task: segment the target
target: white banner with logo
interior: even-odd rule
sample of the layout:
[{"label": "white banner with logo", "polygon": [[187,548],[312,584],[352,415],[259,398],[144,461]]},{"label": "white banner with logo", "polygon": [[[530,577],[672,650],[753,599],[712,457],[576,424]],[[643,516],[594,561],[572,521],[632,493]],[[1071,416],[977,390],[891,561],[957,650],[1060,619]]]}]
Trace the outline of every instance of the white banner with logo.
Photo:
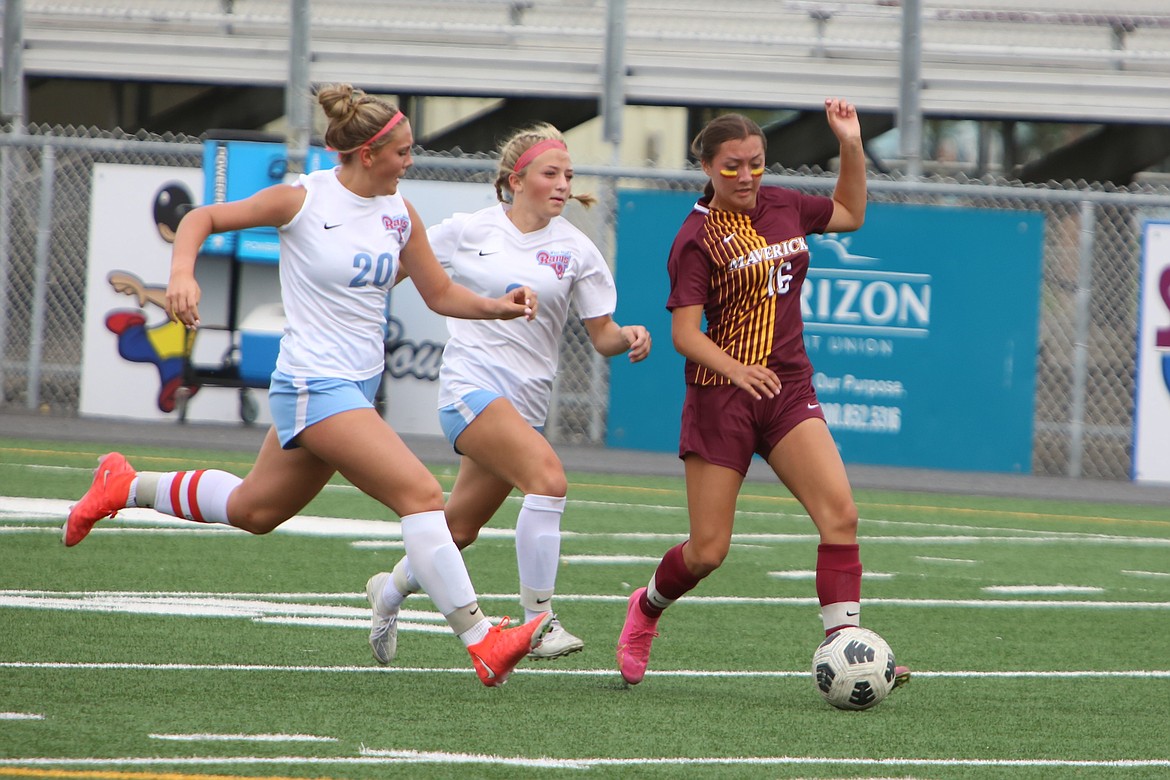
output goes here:
[{"label": "white banner with logo", "polygon": [[[79,412],[82,416],[101,416],[143,419],[178,419],[178,399],[187,355],[195,365],[221,366],[232,345],[230,332],[207,327],[193,334],[167,317],[165,300],[174,232],[182,215],[200,202],[204,186],[202,170],[173,167],[99,164],[94,167],[87,270]],[[197,274],[203,294],[199,312],[205,325],[224,327],[228,318],[229,259],[205,256],[198,261]],[[233,422],[241,419],[239,388],[201,386],[187,404],[186,417],[193,421]],[[242,271],[240,305],[242,315],[260,303],[280,300],[275,266],[251,266]],[[257,420],[262,423],[270,421],[265,390],[249,390],[257,405]]]},{"label": "white banner with logo", "polygon": [[[203,171],[166,166],[95,165],[79,414],[144,419],[177,419],[176,391],[180,388],[185,355],[197,366],[220,366],[232,346],[231,332],[201,327],[192,345],[184,328],[167,320],[164,296],[170,269],[171,241],[180,216],[200,202],[204,188]],[[430,311],[408,279],[391,293],[385,385],[386,419],[400,433],[441,435],[436,405],[438,371],[448,334],[445,318]],[[460,212],[472,212],[496,203],[493,187],[481,183],[406,181],[402,190],[427,226]],[[225,327],[229,314],[229,258],[202,254],[197,271],[203,294],[200,310],[204,325]],[[237,329],[250,312],[280,300],[276,264],[241,263],[237,303]],[[230,422],[241,420],[239,389],[210,385],[201,385],[186,407],[187,420]],[[257,423],[270,423],[266,388],[248,390],[258,407]]]},{"label": "white banner with logo", "polygon": [[1138,353],[1135,410],[1133,477],[1136,481],[1170,483],[1170,223],[1150,221],[1145,224],[1143,234],[1142,271],[1138,333]]}]

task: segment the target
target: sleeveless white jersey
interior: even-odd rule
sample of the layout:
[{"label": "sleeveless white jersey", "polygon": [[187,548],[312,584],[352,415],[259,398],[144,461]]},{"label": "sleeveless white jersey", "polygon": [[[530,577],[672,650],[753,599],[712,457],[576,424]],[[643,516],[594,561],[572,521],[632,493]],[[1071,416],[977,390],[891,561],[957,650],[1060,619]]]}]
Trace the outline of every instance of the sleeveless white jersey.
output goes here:
[{"label": "sleeveless white jersey", "polygon": [[592,241],[565,218],[557,216],[545,228],[525,235],[507,217],[503,205],[496,205],[471,214],[458,214],[428,229],[428,237],[440,262],[453,280],[486,297],[499,297],[516,285],[525,285],[537,291],[539,304],[535,320],[447,320],[450,336],[444,351],[440,371],[439,408],[449,405],[476,388],[494,391],[509,399],[526,421],[539,427],[545,423],[559,358],[559,342],[572,303],[582,319],[614,314],[616,303],[616,288],[609,267]]},{"label": "sleeveless white jersey", "polygon": [[410,236],[411,223],[405,202],[400,194],[364,198],[348,190],[337,178],[338,168],[299,176],[298,185],[306,188],[306,198],[298,214],[280,229],[279,274],[287,325],[281,341],[277,369],[294,377],[329,377],[363,381],[384,371],[384,335],[387,295],[397,275],[400,253]]}]

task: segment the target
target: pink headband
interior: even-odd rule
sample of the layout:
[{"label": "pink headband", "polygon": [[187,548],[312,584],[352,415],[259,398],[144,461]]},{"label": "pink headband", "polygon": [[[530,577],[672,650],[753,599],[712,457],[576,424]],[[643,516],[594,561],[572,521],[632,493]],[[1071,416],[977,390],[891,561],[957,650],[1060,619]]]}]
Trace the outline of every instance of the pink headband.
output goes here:
[{"label": "pink headband", "polygon": [[[401,111],[397,111],[391,118],[381,129],[365,142],[359,146],[347,151],[338,153],[349,154],[370,146],[376,141],[389,132],[401,121],[406,117]],[[340,151],[326,145],[326,150],[332,152]]]},{"label": "pink headband", "polygon": [[518,159],[513,167],[513,171],[518,173],[544,151],[555,148],[567,151],[567,147],[564,142],[557,139],[546,139],[535,144],[526,150]]},{"label": "pink headband", "polygon": [[380,130],[358,148],[358,150],[369,147],[380,138],[390,132],[405,116],[401,111],[397,111]]}]

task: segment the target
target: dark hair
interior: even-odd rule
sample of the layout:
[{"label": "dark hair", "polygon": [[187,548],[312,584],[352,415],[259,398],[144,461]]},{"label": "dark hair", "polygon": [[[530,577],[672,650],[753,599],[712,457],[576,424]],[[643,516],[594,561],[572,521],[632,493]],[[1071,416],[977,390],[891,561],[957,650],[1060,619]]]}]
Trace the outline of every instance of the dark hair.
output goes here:
[{"label": "dark hair", "polygon": [[[349,84],[332,84],[322,86],[317,90],[316,97],[329,121],[324,137],[327,146],[337,151],[343,160],[376,135],[399,110],[394,104],[369,94]],[[376,141],[371,148],[377,148],[389,142],[393,130]]]},{"label": "dark hair", "polygon": [[[548,123],[540,123],[530,127],[518,130],[499,145],[499,160],[494,184],[498,201],[502,203],[512,203],[513,193],[509,177],[514,173],[522,177],[526,174],[529,164],[519,171],[514,170],[516,164],[524,153],[536,144],[546,140],[556,140],[564,143],[563,134],[554,126]],[[569,198],[577,200],[587,207],[593,205],[597,199],[589,194],[573,194]]]},{"label": "dark hair", "polygon": [[[766,153],[767,145],[767,138],[756,122],[743,114],[731,113],[716,117],[707,123],[691,143],[691,153],[703,163],[711,163],[722,144],[728,141],[746,139],[752,136],[759,137]],[[705,197],[710,198],[714,193],[713,187],[709,181],[704,189]]]}]

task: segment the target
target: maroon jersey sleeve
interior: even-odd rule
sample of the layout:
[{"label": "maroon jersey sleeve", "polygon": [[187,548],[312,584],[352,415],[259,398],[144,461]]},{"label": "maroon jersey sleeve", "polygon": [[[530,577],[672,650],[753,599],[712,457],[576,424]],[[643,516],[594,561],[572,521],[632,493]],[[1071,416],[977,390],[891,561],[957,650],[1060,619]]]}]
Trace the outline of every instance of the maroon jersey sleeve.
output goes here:
[{"label": "maroon jersey sleeve", "polygon": [[711,274],[710,259],[698,240],[698,231],[702,224],[702,216],[697,212],[692,211],[683,224],[673,242],[668,259],[668,272],[670,284],[670,291],[666,305],[667,310],[688,306],[706,304],[709,295]]},{"label": "maroon jersey sleeve", "polygon": [[813,233],[818,234],[823,233],[832,216],[834,208],[834,202],[831,197],[799,194],[799,204],[802,228],[805,234]]}]

